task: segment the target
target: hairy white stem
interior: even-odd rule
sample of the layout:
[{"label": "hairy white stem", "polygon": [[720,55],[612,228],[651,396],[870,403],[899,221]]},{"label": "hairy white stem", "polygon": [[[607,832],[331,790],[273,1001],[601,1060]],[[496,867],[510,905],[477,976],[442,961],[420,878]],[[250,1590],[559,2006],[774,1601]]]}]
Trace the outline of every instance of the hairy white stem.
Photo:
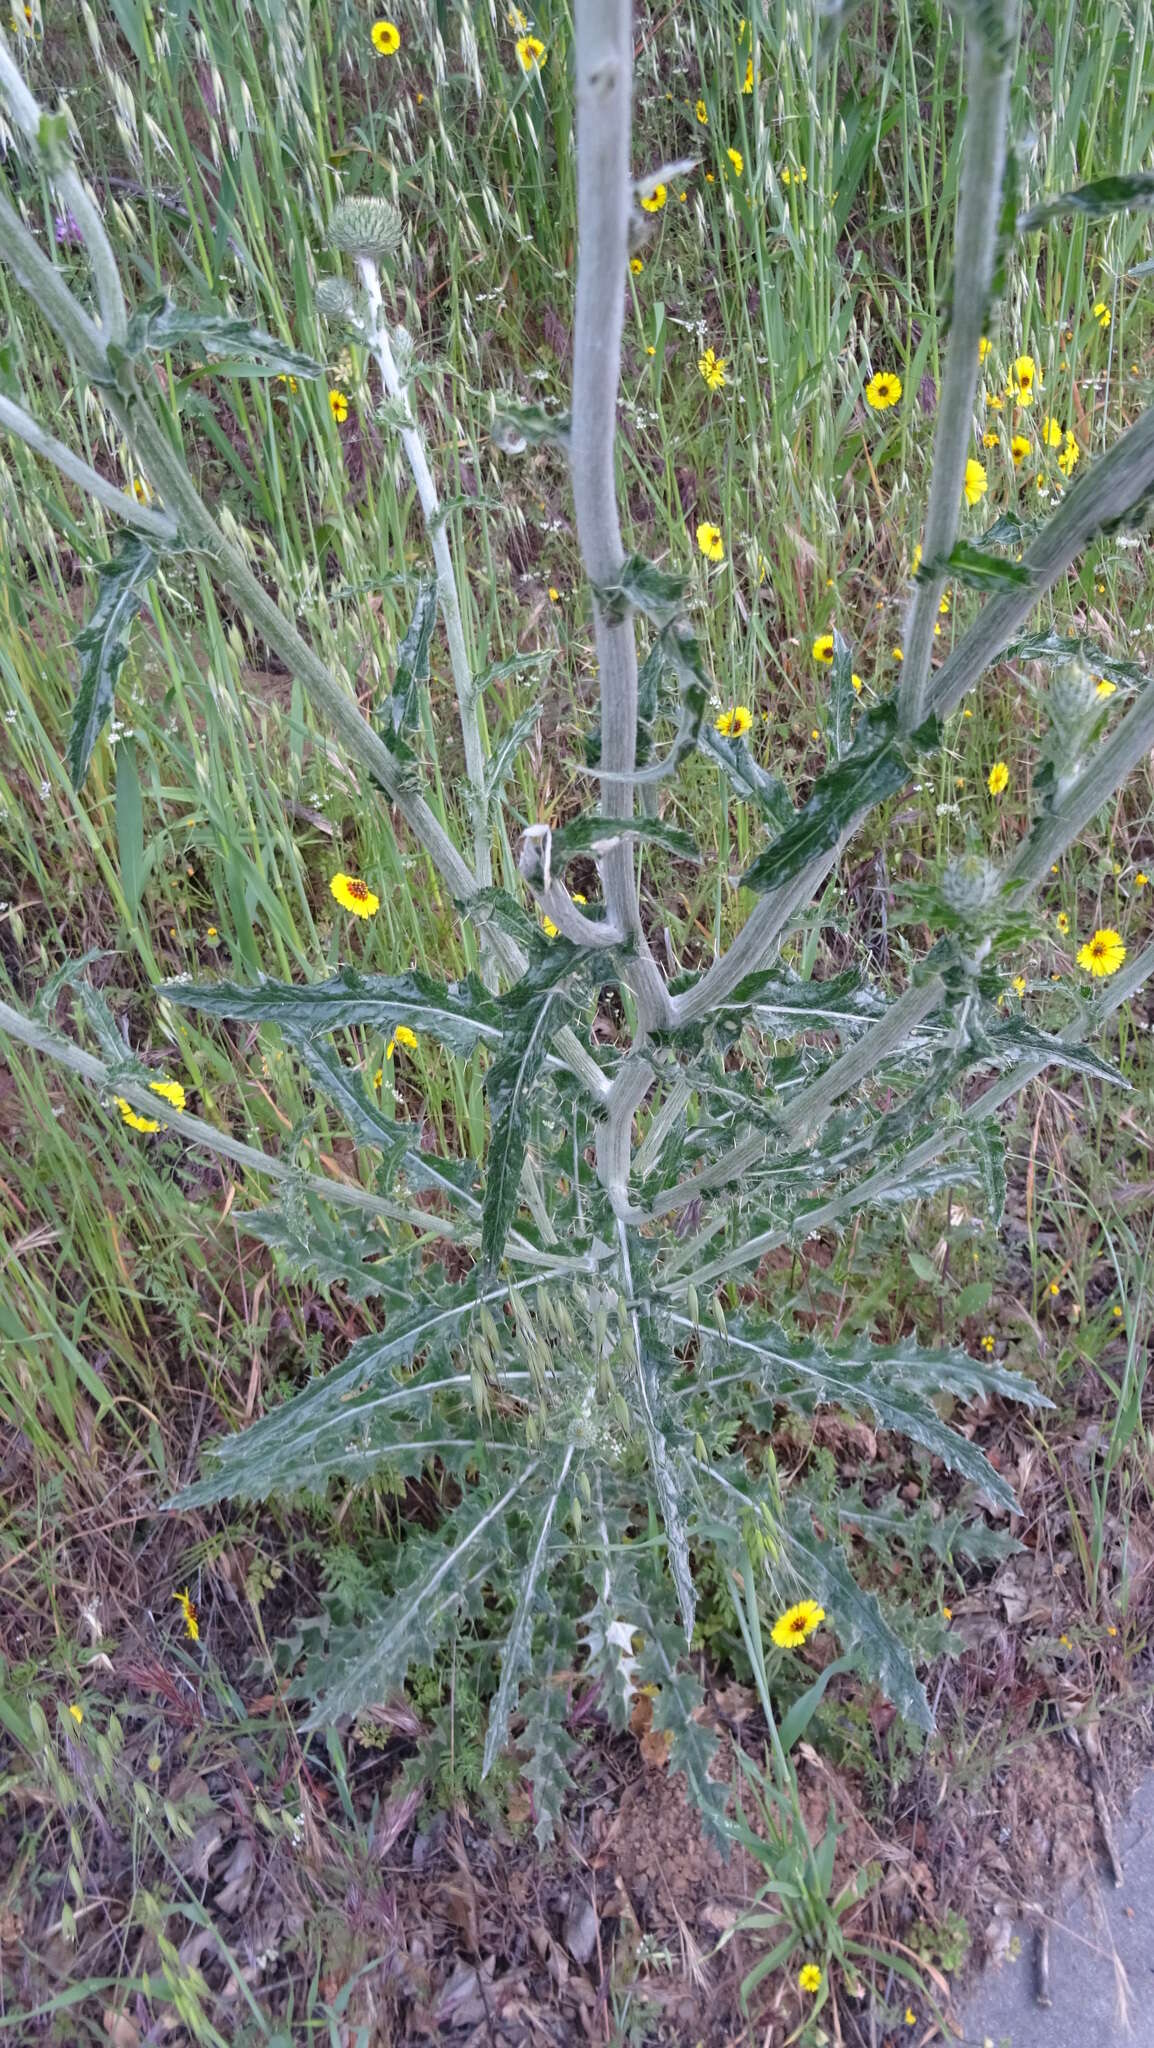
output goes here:
[{"label": "hairy white stem", "polygon": [[628,1192],[632,1143],[632,1123],[634,1115],[651,1087],[654,1077],[653,1069],[644,1057],[634,1054],[618,1071],[596,1135],[596,1160],[598,1177],[617,1216],[627,1221],[640,1221],[640,1213],[631,1208]]},{"label": "hairy white stem", "polygon": [[[939,403],[923,548],[927,565],[948,555],[957,537],[979,375],[979,350],[991,290],[1006,161],[1013,43],[1016,33],[1017,0],[990,0],[990,21],[979,23],[972,14],[967,25],[967,113],[954,254],[950,341]],[[947,578],[937,571],[916,588],[907,619],[899,699],[900,724],[906,733],[918,729],[926,714],[935,621]]]},{"label": "hairy white stem", "polygon": [[[631,614],[611,618],[597,592],[618,578],[624,559],[615,492],[616,403],[619,383],[632,186],[630,172],[632,41],[630,0],[578,0],[575,12],[578,242],[570,461],[578,537],[584,564],[594,588],[594,626],[600,677],[602,766],[618,779],[604,783],[602,801],[605,816],[628,819],[633,815],[637,714],[636,632]],[[613,924],[633,937],[637,951],[629,969],[642,1034],[672,1019],[671,1003],[642,928],[632,846],[619,842],[600,858],[607,912]]]},{"label": "hairy white stem", "polygon": [[383,307],[378,265],[374,258],[362,256],[357,262],[369,309],[367,340],[377,362],[385,391],[398,406],[405,422],[399,430],[426,525],[437,576],[438,599],[448,642],[464,748],[473,841],[474,871],[479,888],[488,888],[492,881],[491,832],[485,784],[485,756],[476,691],[466,645],[457,581],[438,494],[426,455],[422,433],[412,411],[407,384],[399,372]]},{"label": "hairy white stem", "polygon": [[35,452],[53,463],[62,474],[127,525],[161,544],[172,544],[179,535],[178,524],[169,513],[143,504],[100,474],[39,424],[24,408],[0,394],[0,428],[6,429]]}]

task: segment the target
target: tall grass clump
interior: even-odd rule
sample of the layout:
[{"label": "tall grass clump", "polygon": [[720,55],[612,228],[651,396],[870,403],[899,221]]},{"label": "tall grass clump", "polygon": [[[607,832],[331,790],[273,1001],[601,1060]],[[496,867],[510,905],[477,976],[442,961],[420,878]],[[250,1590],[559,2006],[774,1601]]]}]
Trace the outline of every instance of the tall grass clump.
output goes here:
[{"label": "tall grass clump", "polygon": [[[205,578],[250,638],[271,650],[358,779],[359,801],[420,856],[395,869],[417,928],[434,890],[456,906],[468,970],[460,980],[342,967],[314,979],[168,980],[162,1003],[266,1032],[313,1100],[343,1121],[363,1168],[356,1182],[310,1170],[302,1129],[281,1156],[187,1112],[182,1083],[157,1077],[131,1053],[82,962],[62,960],[31,1015],[0,1003],[0,1028],[105,1094],[140,1134],[163,1128],[271,1180],[276,1199],[236,1220],[288,1262],[378,1309],[344,1360],[212,1450],[178,1507],[438,1476],[441,1519],[406,1531],[391,1578],[350,1614],[337,1603],[305,1633],[291,1683],[324,1725],[382,1698],[472,1616],[497,1663],[484,1763],[491,1768],[516,1714],[542,1840],[553,1827],[574,1748],[565,1675],[577,1669],[619,1725],[643,1685],[696,1799],[725,1826],[694,1667],[695,1565],[708,1550],[781,1614],[783,1649],[828,1618],[850,1660],[923,1728],[930,1712],[900,1621],[854,1578],[843,1527],[774,1461],[770,1435],[783,1412],[862,1411],[936,1462],[956,1496],[1011,1512],[1014,1493],[960,1424],[975,1397],[1040,1400],[1029,1378],[911,1335],[893,1343],[768,1319],[752,1284],[766,1254],[968,1183],[999,1224],[1006,1180],[999,1107],[1049,1065],[1126,1085],[1090,1041],[1154,966],[1107,928],[1085,943],[1083,966],[1102,991],[1053,1036],[1004,1003],[1007,957],[1032,930],[1031,894],[1154,745],[1154,688],[1083,640],[1025,626],[1096,536],[1139,521],[1154,480],[1154,414],[1143,413],[1092,462],[1064,464],[1066,487],[1048,519],[980,521],[986,478],[975,421],[987,329],[1015,235],[1144,203],[1152,180],[1131,172],[1021,208],[1009,124],[1019,25],[1012,0],[977,0],[961,12],[966,83],[948,326],[928,489],[897,688],[867,695],[837,628],[814,648],[828,671],[824,761],[802,804],[762,759],[732,675],[711,673],[690,581],[632,548],[621,521],[619,406],[627,278],[671,189],[696,175],[691,158],[637,173],[631,153],[633,30],[629,0],[575,0],[572,51],[577,254],[570,412],[494,399],[493,437],[504,463],[541,448],[566,470],[595,636],[599,713],[570,764],[589,801],[573,815],[518,824],[512,796],[525,749],[568,737],[542,730],[539,700],[499,730],[469,649],[469,573],[450,546],[456,492],[433,474],[426,434],[435,383],[403,321],[406,220],[395,193],[352,192],[331,205],[316,312],[372,366],[379,429],[401,453],[423,523],[425,566],[389,680],[364,710],[336,662],[322,594],[292,607],[271,594],[257,554],[195,486],[167,395],[175,362],[210,358],[247,377],[317,381],[323,365],[232,311],[186,308],[157,292],[132,305],[106,219],[74,163],[68,121],[42,107],[0,38],[0,102],[20,148],[27,187],[0,192],[0,261],[55,334],[60,375],[130,448],[138,480],[125,490],[41,423],[31,366],[6,360],[0,424],[118,524],[82,635],[68,767],[79,789],[103,740],[136,611]],[[899,995],[854,969],[821,980],[782,961],[855,835],[940,756],[946,719],[1007,650],[1047,665],[1046,738],[1027,832],[1008,852],[974,841],[921,889],[916,906],[927,942]],[[741,819],[743,921],[703,959],[677,956],[662,898],[703,861],[688,813],[704,761]],[[469,1104],[480,1076],[488,1108],[483,1170],[425,1148],[419,1123],[388,1113],[362,1065],[375,1034],[395,1049],[441,1048]],[[85,262],[76,286],[28,223],[39,180],[76,227]],[[435,729],[428,684],[437,627],[444,633],[457,711],[456,735]],[[935,667],[935,627],[946,588],[973,593],[973,620]],[[367,880],[336,871],[331,890],[357,931],[382,908]],[[66,986],[97,1050],[60,1034],[52,1008]],[[528,95],[551,52],[529,33],[516,45]],[[864,396],[880,412],[901,394],[898,376],[879,367]],[[723,528],[704,518],[695,530],[704,563],[725,558]],[[1018,400],[1032,399],[1032,357],[1015,362]],[[454,1246],[450,1281],[427,1246]],[[751,191],[777,171],[751,160]],[[351,589],[367,565],[341,563]]]}]

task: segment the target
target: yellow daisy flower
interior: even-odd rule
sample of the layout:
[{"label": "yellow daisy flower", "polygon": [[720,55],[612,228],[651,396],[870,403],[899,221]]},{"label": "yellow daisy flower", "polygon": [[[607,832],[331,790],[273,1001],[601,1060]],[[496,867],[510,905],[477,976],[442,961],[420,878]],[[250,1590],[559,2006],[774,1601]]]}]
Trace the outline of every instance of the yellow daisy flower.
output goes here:
[{"label": "yellow daisy flower", "polygon": [[792,1648],[801,1646],[826,1618],[824,1609],[811,1599],[804,1599],[791,1607],[777,1619],[772,1628],[772,1639],[779,1647]]},{"label": "yellow daisy flower", "polygon": [[546,46],[535,35],[524,35],[519,38],[515,45],[516,54],[523,71],[527,73],[540,70],[547,60]]},{"label": "yellow daisy flower", "polygon": [[663,183],[657,183],[640,201],[641,206],[646,212],[654,213],[660,210],[665,206],[667,198],[667,186]]},{"label": "yellow daisy flower", "polygon": [[984,362],[991,349],[991,342],[987,337],[983,336],[979,340],[978,356],[979,364]]},{"label": "yellow daisy flower", "polygon": [[[121,1096],[115,1096],[114,1101],[125,1124],[136,1131],[150,1134],[158,1132],[162,1127],[160,1121],[140,1114],[127,1099]],[[170,1081],[148,1082],[149,1090],[166,1101],[179,1112],[183,1112],[186,1105],[186,1093],[181,1083]]]},{"label": "yellow daisy flower", "polygon": [[804,1965],[799,1973],[798,1980],[799,1989],[810,1995],[815,1995],[821,1990],[823,1981],[823,1973],[819,1965],[811,1962]]},{"label": "yellow daisy flower", "polygon": [[966,503],[972,506],[984,496],[988,488],[987,473],[984,466],[973,458],[969,458],[966,464],[963,492]]},{"label": "yellow daisy flower", "polygon": [[1072,431],[1067,429],[1065,435],[1064,445],[1057,459],[1059,467],[1065,476],[1069,477],[1080,456],[1080,450]]},{"label": "yellow daisy flower", "polygon": [[630,260],[630,270],[635,275],[641,275],[644,267],[642,259],[638,256],[633,256]]},{"label": "yellow daisy flower", "polygon": [[717,356],[712,348],[706,348],[698,360],[698,367],[700,374],[711,390],[717,390],[723,387],[727,381],[725,371],[726,359]]},{"label": "yellow daisy flower", "polygon": [[834,636],[831,632],[817,636],[812,643],[812,655],[815,660],[825,665],[832,665],[834,654]]},{"label": "yellow daisy flower", "polygon": [[1116,693],[1117,685],[1106,678],[1099,678],[1096,684],[1095,695],[1100,698],[1107,698]]},{"label": "yellow daisy flower", "polygon": [[1104,331],[1111,323],[1111,312],[1105,301],[1097,300],[1092,308],[1093,316]]},{"label": "yellow daisy flower", "polygon": [[742,176],[744,168],[744,160],[741,152],[732,147],[727,149],[726,153],[736,176]]},{"label": "yellow daisy flower", "polygon": [[902,387],[900,379],[894,373],[878,372],[870,380],[865,389],[865,398],[871,409],[884,410],[898,403],[902,395]]},{"label": "yellow daisy flower", "polygon": [[411,1028],[400,1023],[395,1029],[386,1047],[385,1054],[385,1059],[393,1059],[398,1045],[411,1051],[417,1048],[418,1040],[416,1035]]},{"label": "yellow daisy flower", "polygon": [[986,404],[988,408],[997,411],[1002,411],[1004,408],[1004,401],[1001,395],[994,393],[986,393]]},{"label": "yellow daisy flower", "polygon": [[752,94],[754,87],[753,60],[751,56],[747,60],[745,74],[742,89],[744,95]]},{"label": "yellow daisy flower", "polygon": [[391,20],[381,19],[374,22],[371,31],[371,41],[378,53],[384,56],[392,56],[399,50],[401,41],[399,29]]},{"label": "yellow daisy flower", "polygon": [[1015,434],[1012,438],[1010,444],[1010,451],[1013,464],[1017,468],[1030,452],[1031,443],[1025,435]]},{"label": "yellow daisy flower", "polygon": [[696,537],[699,550],[706,558],[715,563],[720,564],[724,562],[724,546],[722,533],[719,527],[709,522],[700,522],[696,529]]},{"label": "yellow daisy flower", "polygon": [[1000,760],[991,765],[987,779],[987,786],[990,794],[997,796],[1003,793],[1009,784],[1009,772],[1007,764]]},{"label": "yellow daisy flower", "polygon": [[198,1641],[200,1637],[198,1610],[186,1588],[173,1594],[174,1599],[180,1604],[185,1627],[186,1636],[193,1641]]},{"label": "yellow daisy flower", "polygon": [[1064,912],[1059,912],[1056,917],[1056,927],[1060,935],[1064,936],[1069,934],[1070,927],[1069,915]]},{"label": "yellow daisy flower", "polygon": [[1012,979],[1012,986],[1019,999],[1024,998],[1027,987],[1026,977],[1019,975]]},{"label": "yellow daisy flower", "polygon": [[795,181],[799,183],[806,183],[808,176],[807,168],[803,165],[793,174],[787,165],[780,172],[780,181],[783,186],[788,186]]},{"label": "yellow daisy flower", "polygon": [[362,879],[338,872],[330,881],[330,893],[341,906],[359,918],[371,918],[379,909],[379,898]]},{"label": "yellow daisy flower", "polygon": [[986,1333],[981,1340],[981,1348],[988,1354],[992,1354],[995,1349],[996,1340],[992,1333]]},{"label": "yellow daisy flower", "polygon": [[988,430],[983,434],[983,445],[987,448],[993,448],[999,445],[999,437],[996,431]]},{"label": "yellow daisy flower", "polygon": [[329,390],[328,399],[331,414],[336,424],[342,424],[347,420],[349,412],[349,401],[347,396],[341,389],[333,388]]},{"label": "yellow daisy flower", "polygon": [[1127,956],[1127,949],[1119,934],[1111,928],[1099,928],[1093,935],[1078,951],[1076,956],[1077,964],[1094,978],[1109,977],[1119,970]]},{"label": "yellow daisy flower", "polygon": [[708,125],[708,112],[705,101],[701,98],[696,101],[694,111],[698,122],[702,125]]},{"label": "yellow daisy flower", "polygon": [[737,704],[720,715],[715,722],[715,729],[724,737],[740,737],[750,729],[752,724],[752,714],[748,707],[743,704]]},{"label": "yellow daisy flower", "polygon": [[1056,448],[1061,446],[1063,439],[1063,429],[1059,422],[1050,415],[1042,421],[1042,438],[1045,445]]},{"label": "yellow daisy flower", "polygon": [[82,1725],[84,1717],[83,1710],[77,1703],[70,1703],[68,1711],[70,1715],[78,1726]]},{"label": "yellow daisy flower", "polygon": [[1032,356],[1024,354],[1016,358],[1011,368],[1011,380],[1008,389],[1011,395],[1015,396],[1020,405],[1027,406],[1032,403],[1037,380],[1037,366]]}]

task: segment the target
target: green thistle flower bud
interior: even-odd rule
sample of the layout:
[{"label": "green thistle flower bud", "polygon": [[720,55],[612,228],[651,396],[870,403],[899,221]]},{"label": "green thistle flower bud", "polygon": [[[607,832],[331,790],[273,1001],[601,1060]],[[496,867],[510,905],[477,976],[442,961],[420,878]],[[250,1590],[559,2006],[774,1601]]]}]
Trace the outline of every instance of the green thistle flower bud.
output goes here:
[{"label": "green thistle flower bud", "polygon": [[368,196],[344,200],[338,204],[331,219],[329,231],[330,246],[352,256],[385,260],[394,254],[400,242],[402,227],[401,216],[388,200]]},{"label": "green thistle flower bud", "polygon": [[355,292],[347,281],[338,277],[327,277],[318,284],[315,301],[318,314],[327,319],[347,318],[352,314],[355,304]]},{"label": "green thistle flower bud", "polygon": [[947,907],[956,914],[964,916],[980,911],[992,900],[999,884],[999,869],[983,854],[974,852],[963,856],[948,866],[941,879],[941,896]]},{"label": "green thistle flower bud", "polygon": [[1075,659],[1064,666],[1053,678],[1046,692],[1045,706],[1055,733],[1067,745],[1077,745],[1100,708],[1096,692],[1095,679],[1081,659]]}]

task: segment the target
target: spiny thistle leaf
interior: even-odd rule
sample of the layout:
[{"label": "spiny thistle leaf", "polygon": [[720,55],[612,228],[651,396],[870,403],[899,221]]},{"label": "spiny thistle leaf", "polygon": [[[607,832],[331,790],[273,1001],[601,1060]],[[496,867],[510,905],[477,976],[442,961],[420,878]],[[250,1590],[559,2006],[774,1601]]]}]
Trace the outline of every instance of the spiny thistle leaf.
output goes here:
[{"label": "spiny thistle leaf", "polygon": [[417,721],[419,687],[428,681],[430,648],[438,610],[438,586],[435,578],[428,578],[419,586],[410,623],[398,649],[393,684],[378,719],[378,728],[389,744],[403,741],[405,733]]},{"label": "spiny thistle leaf", "polygon": [[76,790],[83,786],[96,742],[112,711],[116,684],[127,655],[129,631],[142,602],[141,587],[154,573],[158,558],[155,549],[137,533],[121,534],[114,556],[97,568],[98,590],[91,617],[75,641],[83,660],[75,699],[67,753],[68,770]]},{"label": "spiny thistle leaf", "polygon": [[551,832],[550,843],[551,870],[556,877],[567,862],[577,854],[588,852],[595,853],[622,839],[638,840],[661,847],[685,861],[700,863],[701,855],[690,835],[680,828],[660,820],[641,818],[622,820],[586,813]]},{"label": "spiny thistle leaf", "polygon": [[[792,825],[756,859],[743,877],[743,886],[760,891],[770,890],[793,878],[823,853],[832,849],[854,820],[903,787],[910,775],[906,745],[897,739],[897,703],[889,700],[862,713],[850,747],[842,758],[822,776]],[[912,737],[913,747],[936,745],[937,731],[932,722]]]},{"label": "spiny thistle leaf", "polygon": [[[471,1373],[445,1368],[445,1353],[480,1307],[503,1303],[511,1284],[482,1287],[475,1271],[460,1288],[420,1301],[410,1314],[392,1320],[385,1332],[370,1334],[353,1345],[340,1366],[319,1378],[237,1436],[227,1437],[210,1447],[211,1468],[203,1479],[183,1491],[172,1505],[186,1507],[230,1497],[263,1500],[276,1492],[320,1494],[333,1476],[362,1477],[408,1450],[416,1417],[424,1419],[443,1397],[454,1425],[443,1432],[450,1441],[463,1434],[455,1423],[471,1393]],[[421,1370],[404,1379],[398,1377],[420,1353],[426,1358]],[[507,1381],[528,1381],[527,1372],[506,1373]]]},{"label": "spiny thistle leaf", "polygon": [[533,1791],[534,1835],[539,1847],[545,1849],[554,1838],[561,1821],[565,1796],[576,1789],[568,1768],[580,1748],[565,1726],[568,1709],[567,1689],[544,1682],[526,1691],[521,1703],[526,1719],[517,1747],[526,1757],[522,1770]]},{"label": "spiny thistle leaf", "polygon": [[703,722],[699,738],[701,750],[715,760],[740,798],[755,805],[770,826],[780,833],[787,830],[795,815],[793,804],[784,783],[760,766],[751,753],[743,738],[723,736],[713,727]]},{"label": "spiny thistle leaf", "polygon": [[316,1202],[306,1198],[295,1211],[287,1207],[232,1212],[239,1228],[277,1252],[293,1270],[311,1275],[323,1290],[338,1284],[354,1301],[387,1296],[392,1307],[399,1309],[411,1300],[413,1269],[410,1257],[376,1258],[389,1249],[380,1234],[345,1220],[336,1224]]},{"label": "spiny thistle leaf", "polygon": [[493,1045],[501,1041],[501,1026],[494,1002],[474,981],[443,984],[418,971],[395,977],[365,975],[348,966],[325,982],[288,984],[266,979],[247,987],[227,982],[194,984],[178,980],[162,984],[160,992],[172,1003],[222,1017],[282,1025],[311,1036],[349,1026],[370,1025],[386,1032],[401,1022],[417,1033],[432,1037],[452,1052],[465,1056],[480,1042]]},{"label": "spiny thistle leaf", "polygon": [[479,1213],[481,1200],[472,1192],[477,1170],[471,1161],[445,1159],[421,1149],[418,1125],[386,1116],[364,1083],[362,1075],[341,1061],[334,1048],[289,1027],[283,1032],[313,1080],[341,1111],[355,1143],[384,1152],[385,1156],[378,1183],[388,1187],[399,1170],[416,1191],[434,1189]]},{"label": "spiny thistle leaf", "polygon": [[534,1544],[521,1578],[513,1619],[501,1649],[501,1678],[490,1710],[481,1775],[486,1778],[505,1742],[510,1718],[522,1672],[528,1668],[531,1656],[538,1581],[546,1565],[551,1528],[557,1507],[573,1459],[574,1447],[569,1445],[554,1479],[533,1504],[536,1521]]},{"label": "spiny thistle leaf", "polygon": [[234,366],[246,376],[292,375],[305,380],[325,375],[325,366],[242,319],[228,314],[179,308],[161,294],[142,305],[129,322],[125,354],[131,357],[147,353],[163,353],[186,347],[227,359],[213,365],[220,374],[228,374]]},{"label": "spiny thistle leaf", "polygon": [[1154,207],[1154,173],[1140,171],[1107,175],[1074,190],[1042,201],[1018,216],[1017,225],[1020,232],[1030,232],[1068,214],[1076,213],[1088,218],[1100,218],[1121,211]]},{"label": "spiny thistle leaf", "polygon": [[[656,1331],[648,1324],[641,1324],[639,1374],[640,1412],[650,1453],[650,1474],[658,1501],[665,1530],[671,1572],[688,1644],[692,1640],[696,1603],[684,1507],[686,1479],[679,1455],[671,1453],[662,1425],[663,1410],[662,1383],[658,1371],[659,1360],[655,1345]],[[668,1361],[659,1361],[666,1367],[665,1378],[669,1371]]]},{"label": "spiny thistle leaf", "polygon": [[556,1033],[575,1016],[574,1003],[560,983],[572,973],[580,951],[557,940],[499,1004],[505,1024],[500,1051],[485,1076],[485,1089],[490,1108],[491,1125],[482,1216],[482,1258],[489,1273],[498,1263],[518,1203],[520,1179],[528,1147],[530,1098]]},{"label": "spiny thistle leaf", "polygon": [[841,1642],[859,1658],[862,1667],[903,1717],[930,1733],[934,1729],[933,1715],[909,1653],[885,1618],[875,1596],[859,1587],[838,1544],[817,1538],[807,1508],[799,1502],[791,1509],[786,1525],[774,1530],[800,1586],[823,1606]]}]

